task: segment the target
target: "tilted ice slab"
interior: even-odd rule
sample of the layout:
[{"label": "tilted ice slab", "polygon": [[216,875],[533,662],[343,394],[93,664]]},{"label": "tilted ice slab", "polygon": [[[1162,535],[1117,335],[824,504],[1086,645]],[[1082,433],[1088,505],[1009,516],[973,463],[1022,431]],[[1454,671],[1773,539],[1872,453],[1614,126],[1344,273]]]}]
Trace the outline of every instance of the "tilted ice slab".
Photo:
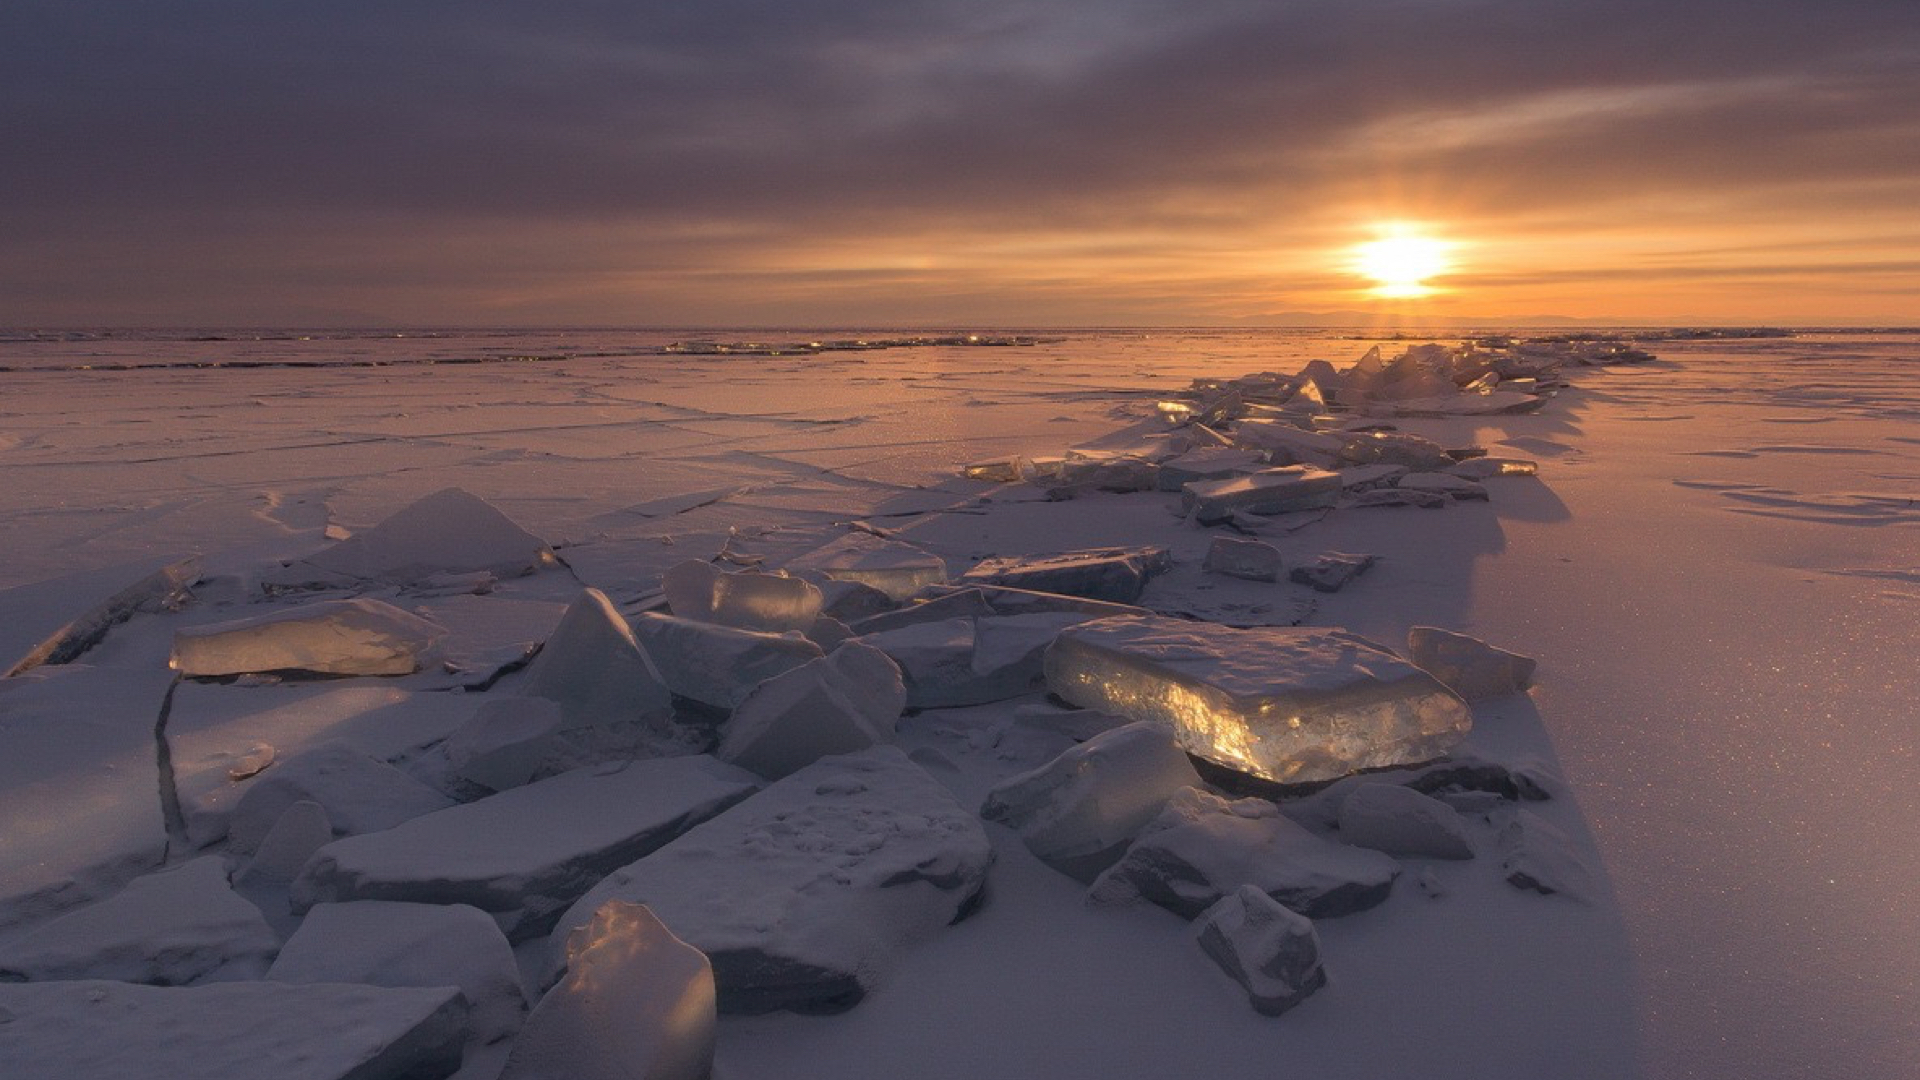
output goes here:
[{"label": "tilted ice slab", "polygon": [[820,588],[799,578],[750,571],[726,572],[703,560],[690,560],[672,567],[662,577],[662,587],[673,615],[745,629],[773,632],[806,631],[821,613],[823,598]]},{"label": "tilted ice slab", "polygon": [[890,966],[893,954],[968,912],[984,881],[992,850],[978,819],[895,747],[877,747],[862,753],[822,759],[611,876],[585,895],[560,919],[554,940],[587,923],[609,899],[646,904],[674,934],[711,958],[722,1012],[837,1011],[856,1004]]},{"label": "tilted ice slab", "polygon": [[774,634],[745,630],[654,613],[643,613],[632,622],[634,634],[647,654],[653,658],[671,692],[720,709],[733,709],[761,682],[824,655],[820,646],[802,636]]},{"label": "tilted ice slab", "polygon": [[0,1055],[8,1080],[127,1080],[152,1076],[212,1080],[430,1080],[452,1074],[460,1065],[466,1006],[456,987],[394,989],[340,984],[294,985],[271,982],[226,983],[188,988],[162,988],[107,981],[70,981],[0,986]]},{"label": "tilted ice slab", "polygon": [[577,770],[414,819],[387,831],[339,840],[318,851],[294,885],[291,896],[297,911],[320,902],[375,900],[468,904],[491,913],[512,939],[544,933],[552,918],[604,875],[642,856],[757,790],[761,782],[750,773],[703,756],[644,760]]},{"label": "tilted ice slab", "polygon": [[948,568],[940,557],[909,544],[859,531],[851,531],[827,545],[789,561],[786,568],[793,572],[817,571],[835,579],[853,581],[878,589],[896,601],[903,600],[925,586],[945,582]]},{"label": "tilted ice slab", "polygon": [[443,627],[381,601],[363,598],[306,604],[250,618],[175,631],[170,666],[186,676],[216,676],[279,671],[294,671],[334,675],[405,675],[420,669],[422,655],[446,632]]},{"label": "tilted ice slab", "polygon": [[485,571],[501,577],[520,576],[557,563],[549,547],[484,500],[459,488],[447,488],[422,498],[369,529],[268,575],[269,582],[284,585],[327,583],[330,577],[407,584],[438,575]]},{"label": "tilted ice slab", "polygon": [[0,678],[16,675],[41,665],[69,663],[104,638],[113,626],[141,611],[158,609],[178,602],[200,570],[197,556],[170,555],[86,572],[0,591]]},{"label": "tilted ice slab", "polygon": [[1409,655],[1412,661],[1468,701],[1524,692],[1531,685],[1536,660],[1503,650],[1466,635],[1437,628],[1416,626],[1409,631]]},{"label": "tilted ice slab", "polygon": [[260,978],[279,949],[279,939],[257,909],[229,888],[222,858],[209,855],[135,880],[115,896],[41,924],[0,946],[0,981],[104,978],[131,982],[173,985]]},{"label": "tilted ice slab", "polygon": [[717,757],[771,779],[786,776],[824,756],[847,753],[891,741],[907,696],[899,667],[884,652],[859,642],[849,642],[831,653],[762,682],[729,716]]},{"label": "tilted ice slab", "polygon": [[1228,518],[1235,512],[1269,515],[1330,506],[1337,500],[1342,487],[1339,474],[1310,466],[1290,465],[1223,480],[1187,483],[1182,489],[1184,510],[1204,523]]},{"label": "tilted ice slab", "polygon": [[1282,627],[1235,628],[1158,617],[1100,619],[1063,630],[1044,656],[1048,688],[1071,703],[1129,717],[1172,724],[1188,753],[1278,783],[1334,779],[1356,770],[1424,761],[1442,756],[1460,742],[1472,724],[1466,704],[1425,672],[1353,635],[1337,630]]},{"label": "tilted ice slab", "polygon": [[671,714],[671,697],[658,667],[603,591],[589,588],[571,604],[527,671],[519,692],[553,701],[561,707],[561,730],[606,726],[631,721],[663,720]]}]

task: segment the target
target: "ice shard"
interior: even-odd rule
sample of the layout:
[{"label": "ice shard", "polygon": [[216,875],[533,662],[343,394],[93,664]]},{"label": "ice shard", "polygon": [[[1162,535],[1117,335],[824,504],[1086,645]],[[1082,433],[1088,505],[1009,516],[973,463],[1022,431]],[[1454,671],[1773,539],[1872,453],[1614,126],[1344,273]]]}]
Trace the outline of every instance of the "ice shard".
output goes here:
[{"label": "ice shard", "polygon": [[1184,510],[1203,523],[1224,520],[1237,511],[1267,515],[1332,506],[1343,488],[1339,474],[1310,466],[1290,465],[1223,480],[1187,483],[1182,489]]},{"label": "ice shard", "polygon": [[1063,630],[1045,654],[1048,688],[1069,702],[1138,720],[1155,720],[1172,725],[1188,753],[1260,778],[1287,783],[1332,779],[1357,770],[1426,761],[1443,755],[1459,743],[1472,725],[1467,705],[1429,674],[1354,635],[1331,629],[1280,627],[1233,628],[1161,617],[1099,619]]}]

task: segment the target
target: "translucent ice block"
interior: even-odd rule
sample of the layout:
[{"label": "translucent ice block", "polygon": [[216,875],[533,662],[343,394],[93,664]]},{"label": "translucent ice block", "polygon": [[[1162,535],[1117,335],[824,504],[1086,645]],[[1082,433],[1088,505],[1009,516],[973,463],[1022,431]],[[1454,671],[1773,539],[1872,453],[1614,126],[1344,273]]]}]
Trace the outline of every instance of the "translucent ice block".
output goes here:
[{"label": "translucent ice block", "polygon": [[821,548],[792,560],[787,567],[792,571],[814,570],[834,579],[858,582],[880,590],[896,601],[903,600],[925,586],[942,583],[947,580],[947,568],[940,557],[909,544],[855,531],[846,534]]},{"label": "translucent ice block", "polygon": [[822,596],[820,589],[811,583],[785,575],[744,571],[728,573],[703,560],[688,560],[669,569],[662,577],[662,585],[672,611],[676,616],[746,629],[774,632],[808,629],[821,612]]},{"label": "translucent ice block", "polygon": [[1351,634],[1330,629],[1263,627],[1240,629],[1159,617],[1099,619],[1063,630],[1045,656],[1049,689],[1074,704],[1139,720],[1155,720],[1172,725],[1187,752],[1253,776],[1279,782],[1304,782],[1331,779],[1361,769],[1420,762],[1442,756],[1460,742],[1472,724],[1466,704],[1425,672]]}]

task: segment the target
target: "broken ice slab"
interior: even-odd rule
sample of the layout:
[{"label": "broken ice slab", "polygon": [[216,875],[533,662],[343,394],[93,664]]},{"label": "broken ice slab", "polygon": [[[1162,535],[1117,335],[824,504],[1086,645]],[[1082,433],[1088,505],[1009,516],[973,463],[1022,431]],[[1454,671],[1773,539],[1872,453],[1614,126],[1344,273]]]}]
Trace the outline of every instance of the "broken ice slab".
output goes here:
[{"label": "broken ice slab", "polygon": [[1339,451],[1342,460],[1353,465],[1397,465],[1409,470],[1438,470],[1453,464],[1453,460],[1440,444],[1420,436],[1405,432],[1377,430],[1348,434]]},{"label": "broken ice slab", "polygon": [[1337,630],[1283,627],[1233,628],[1160,617],[1102,619],[1063,629],[1044,656],[1049,689],[1071,703],[1142,720],[1172,724],[1188,753],[1262,779],[1287,783],[1332,779],[1357,770],[1424,761],[1442,756],[1460,742],[1472,724],[1467,706],[1429,674],[1358,637]]},{"label": "broken ice slab", "polygon": [[170,666],[188,678],[285,671],[330,675],[405,675],[420,669],[422,656],[445,632],[445,628],[381,601],[361,598],[304,604],[245,619],[175,631]]},{"label": "broken ice slab", "polygon": [[964,585],[994,585],[1067,595],[1131,605],[1139,596],[1149,578],[1172,567],[1169,549],[1156,547],[1092,549],[1025,556],[993,557],[981,561],[961,576],[959,582]]},{"label": "broken ice slab", "polygon": [[1090,887],[1087,900],[1093,906],[1128,905],[1145,899],[1189,920],[1242,886],[1252,885],[1292,910],[1312,918],[1344,916],[1374,907],[1386,900],[1400,869],[1394,859],[1381,853],[1324,839],[1283,815],[1273,802],[1255,798],[1228,800],[1191,786],[1176,792],[1120,860]]},{"label": "broken ice slab", "polygon": [[1160,813],[1177,790],[1200,785],[1200,778],[1166,726],[1150,722],[1137,722],[1105,732],[1070,748],[1042,766],[1003,781],[988,793],[979,815],[1014,829],[1036,858],[1085,883],[1118,860],[1133,837]]},{"label": "broken ice slab", "polygon": [[1503,650],[1466,635],[1431,627],[1416,626],[1409,631],[1409,659],[1468,701],[1524,692],[1530,685],[1536,664],[1534,659]]},{"label": "broken ice slab", "polygon": [[345,983],[389,987],[459,987],[469,1003],[471,1036],[479,1042],[493,1042],[517,1032],[528,1009],[511,947],[493,920],[473,906],[362,901],[353,903],[315,905],[283,947],[265,977],[271,981],[296,984]]},{"label": "broken ice slab", "polygon": [[640,645],[626,620],[616,611],[604,592],[588,588],[572,603],[528,669],[519,692],[555,702],[561,707],[563,731],[640,721],[664,720],[671,712],[671,695],[653,658]]},{"label": "broken ice slab", "polygon": [[288,809],[298,802],[314,802],[324,808],[336,836],[380,831],[407,820],[451,806],[454,801],[402,771],[342,743],[324,743],[279,762],[243,785],[229,822],[230,849],[241,854],[253,852]]},{"label": "broken ice slab", "polygon": [[200,573],[197,556],[169,555],[62,577],[0,591],[0,677],[14,676],[44,664],[68,664],[103,639],[113,626],[142,611],[158,610],[185,601],[188,587]]},{"label": "broken ice slab", "polygon": [[1368,571],[1376,561],[1376,556],[1363,553],[1326,552],[1317,555],[1309,562],[1293,568],[1289,574],[1289,581],[1309,586],[1317,591],[1327,593],[1337,592],[1354,579]]},{"label": "broken ice slab", "polygon": [[760,683],[728,718],[716,757],[773,780],[790,774],[824,756],[852,752],[891,741],[907,696],[900,669],[883,651],[853,640],[824,656]]},{"label": "broken ice slab", "polygon": [[789,561],[786,568],[795,573],[812,569],[835,579],[848,580],[872,586],[899,602],[927,585],[945,582],[948,568],[940,557],[907,543],[875,536],[863,531],[851,531],[832,542]]},{"label": "broken ice slab", "polygon": [[1307,430],[1279,420],[1247,419],[1235,425],[1233,435],[1235,445],[1263,452],[1272,463],[1280,465],[1297,464],[1328,468],[1338,465],[1343,444],[1341,439],[1333,435]]},{"label": "broken ice slab", "polygon": [[1392,487],[1382,487],[1358,492],[1352,497],[1351,505],[1355,507],[1415,507],[1427,509],[1445,508],[1452,500],[1448,496],[1432,492],[1409,489],[1404,490]]},{"label": "broken ice slab", "polygon": [[1525,809],[1518,809],[1500,830],[1497,841],[1504,854],[1500,868],[1505,880],[1515,888],[1547,895],[1558,895],[1585,903],[1592,895],[1593,873],[1579,852],[1579,848],[1568,835],[1541,815]]},{"label": "broken ice slab", "polygon": [[1370,415],[1416,418],[1429,418],[1528,413],[1539,411],[1546,403],[1548,397],[1497,389],[1485,394],[1440,393],[1436,395],[1377,401],[1367,406],[1366,410]]},{"label": "broken ice slab", "polygon": [[1404,858],[1470,859],[1475,856],[1462,818],[1454,809],[1437,799],[1397,783],[1377,782],[1358,785],[1341,802],[1337,821],[1342,841]]},{"label": "broken ice slab", "polygon": [[933,586],[945,592],[924,600],[917,598],[904,607],[875,615],[852,624],[848,628],[857,635],[877,633],[922,623],[996,614],[980,589],[967,587],[957,588]]},{"label": "broken ice slab", "polygon": [[669,569],[662,577],[662,588],[673,616],[764,632],[807,631],[821,612],[823,598],[820,589],[809,582],[782,574],[770,574],[747,570],[728,573],[703,560],[688,560]]},{"label": "broken ice slab", "polygon": [[1212,540],[1203,567],[1205,571],[1249,580],[1269,582],[1278,581],[1282,567],[1282,554],[1271,545],[1260,541],[1218,536]]},{"label": "broken ice slab", "polygon": [[1292,465],[1262,471],[1230,479],[1189,483],[1183,489],[1183,511],[1204,524],[1225,520],[1237,512],[1273,515],[1299,510],[1333,506],[1341,490],[1341,480],[1337,473],[1302,465]]},{"label": "broken ice slab", "polygon": [[566,938],[566,977],[542,998],[506,1061],[499,1080],[709,1080],[716,1036],[715,980],[708,957],[675,936],[646,906],[610,900]]},{"label": "broken ice slab", "polygon": [[1267,464],[1259,453],[1245,448],[1212,446],[1200,448],[1161,464],[1157,477],[1158,489],[1164,491],[1179,491],[1187,483],[1198,481],[1217,480],[1259,471]]},{"label": "broken ice slab", "polygon": [[1026,459],[1018,456],[981,461],[963,465],[962,472],[965,478],[992,482],[1005,483],[1018,482],[1022,477],[1023,466],[1027,464]]},{"label": "broken ice slab", "polygon": [[269,589],[370,580],[406,585],[439,575],[485,571],[502,578],[525,575],[558,563],[547,544],[520,527],[494,506],[460,488],[447,488],[418,500],[369,529],[262,577]]},{"label": "broken ice slab", "polygon": [[1396,488],[1405,491],[1416,491],[1446,496],[1455,501],[1486,501],[1490,498],[1487,488],[1478,482],[1448,473],[1438,472],[1415,472],[1401,477],[1396,483]]},{"label": "broken ice slab", "polygon": [[705,756],[640,760],[580,769],[411,820],[393,829],[335,841],[318,851],[293,886],[292,901],[298,911],[317,903],[372,899],[430,903],[465,903],[491,913],[511,939],[520,940],[546,932],[555,916],[607,873],[635,860],[757,790],[761,781],[750,773]]},{"label": "broken ice slab", "polygon": [[671,692],[715,708],[731,711],[761,682],[824,655],[820,646],[798,634],[782,635],[738,629],[648,612],[637,616],[631,623],[636,639],[656,664]]},{"label": "broken ice slab", "polygon": [[201,847],[226,835],[234,808],[254,779],[233,779],[233,763],[263,743],[274,747],[280,759],[287,760],[309,748],[336,739],[377,760],[391,762],[442,739],[466,722],[485,700],[485,695],[435,692],[410,693],[388,685],[285,684],[258,688],[185,682],[177,687],[163,734],[168,769],[161,780],[171,780],[173,800],[190,844]]},{"label": "broken ice slab", "polygon": [[1481,480],[1494,477],[1538,475],[1538,464],[1530,460],[1498,457],[1478,457],[1458,462],[1446,467],[1445,471],[1452,475],[1471,480]]},{"label": "broken ice slab", "polygon": [[442,746],[448,763],[459,778],[494,791],[502,791],[529,782],[555,751],[565,720],[559,704],[543,698],[527,696],[507,696],[487,702],[465,724],[450,734]]},{"label": "broken ice slab", "polygon": [[[993,853],[979,820],[901,750],[886,746],[815,762],[605,879],[562,916],[552,940],[557,944],[612,899],[644,904],[676,935],[711,958],[722,1012],[840,1011],[854,1006],[890,968],[895,954],[965,916],[976,904]],[[556,954],[549,970],[566,962]]]},{"label": "broken ice slab", "polygon": [[257,909],[229,888],[223,859],[209,856],[136,879],[115,896],[38,925],[0,946],[0,982],[101,978],[166,986],[262,978],[279,948],[279,939]]},{"label": "broken ice slab", "polygon": [[0,1052],[8,1080],[60,1080],[187,1076],[199,1080],[419,1080],[450,1076],[461,1064],[467,1009],[459,990],[451,986],[400,989],[340,984],[293,985],[261,980],[190,987],[152,987],[112,981],[82,980],[0,986]]},{"label": "broken ice slab", "polygon": [[1011,698],[1036,690],[1043,684],[1042,655],[1061,628],[1087,620],[1090,616],[1073,612],[1042,612],[1026,615],[952,619],[916,624],[855,639],[884,652],[900,667],[906,687],[906,704],[912,708],[940,708],[979,704]]}]

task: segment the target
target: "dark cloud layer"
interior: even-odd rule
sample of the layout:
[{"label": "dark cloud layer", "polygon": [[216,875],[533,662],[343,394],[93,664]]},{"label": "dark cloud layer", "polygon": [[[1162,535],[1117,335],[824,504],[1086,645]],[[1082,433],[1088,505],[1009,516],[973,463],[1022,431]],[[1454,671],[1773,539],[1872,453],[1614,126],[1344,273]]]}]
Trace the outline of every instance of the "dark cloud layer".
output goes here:
[{"label": "dark cloud layer", "polygon": [[[294,291],[396,318],[583,317],[598,308],[536,298],[619,294],[619,275],[657,290],[668,275],[708,275],[714,316],[756,317],[746,297],[727,298],[728,269],[774,260],[797,276],[807,247],[946,250],[986,238],[1153,233],[1163,249],[1250,241],[1306,245],[1358,206],[1435,213],[1539,232],[1619,213],[1682,224],[1688,205],[1735,222],[1833,214],[1836,236],[1876,213],[1913,224],[1920,164],[1920,13],[1909,0],[1809,4],[1795,0],[1636,0],[1255,2],[1251,0],[870,0],[566,3],[181,0],[173,3],[12,0],[0,12],[0,283],[20,306],[0,322],[193,308],[197,288],[279,319],[268,298]],[[991,294],[992,260],[980,258],[964,282],[901,276],[902,288]],[[1153,259],[1109,265],[1117,277],[1161,274]],[[607,318],[657,317],[642,297]],[[515,291],[509,258],[539,287]],[[1009,283],[1034,270],[1007,265]]]}]

